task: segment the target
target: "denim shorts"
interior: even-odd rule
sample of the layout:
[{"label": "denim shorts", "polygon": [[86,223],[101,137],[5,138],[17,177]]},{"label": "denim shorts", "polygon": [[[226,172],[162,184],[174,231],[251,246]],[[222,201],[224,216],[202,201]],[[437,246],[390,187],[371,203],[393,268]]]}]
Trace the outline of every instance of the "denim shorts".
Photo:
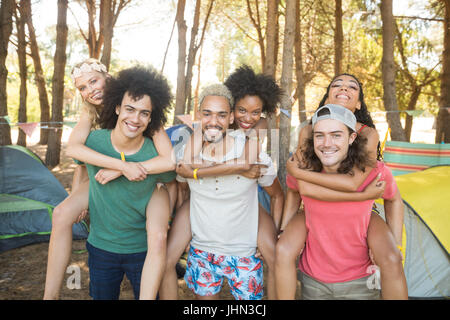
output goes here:
[{"label": "denim shorts", "polygon": [[127,254],[122,254],[114,253],[97,248],[86,242],[86,247],[88,251],[88,262],[90,279],[89,290],[90,296],[95,300],[118,300],[120,293],[120,287],[124,274],[129,279],[133,288],[135,299],[139,299],[141,277],[143,265],[146,257],[146,252]]},{"label": "denim shorts", "polygon": [[207,296],[214,295],[220,292],[223,284],[223,278],[227,279],[231,292],[235,299],[240,300],[261,300],[263,296],[263,265],[262,261],[254,256],[244,257],[219,255],[196,249],[191,246],[188,257],[186,273],[184,278],[188,287],[196,294],[202,296]]}]

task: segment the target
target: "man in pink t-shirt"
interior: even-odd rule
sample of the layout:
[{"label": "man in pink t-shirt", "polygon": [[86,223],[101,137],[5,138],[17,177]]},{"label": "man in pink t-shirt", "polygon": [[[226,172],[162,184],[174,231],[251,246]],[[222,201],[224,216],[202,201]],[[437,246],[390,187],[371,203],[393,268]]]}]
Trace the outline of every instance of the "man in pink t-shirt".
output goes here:
[{"label": "man in pink t-shirt", "polygon": [[[302,272],[302,294],[304,299],[351,299],[357,297],[365,299],[371,299],[378,298],[379,294],[378,290],[369,289],[367,278],[371,273],[371,262],[368,254],[369,250],[367,243],[367,232],[374,200],[347,202],[327,202],[302,196],[305,209],[306,225],[308,232],[306,243],[299,265]],[[367,165],[357,161],[364,161],[364,147],[355,132],[356,118],[350,110],[337,105],[326,105],[316,111],[312,119],[313,135],[304,159],[309,167],[328,173],[346,173],[355,167]],[[394,199],[398,189],[390,171],[381,161],[377,163],[359,189],[360,192],[378,176],[380,181],[385,181],[384,199]]]}]

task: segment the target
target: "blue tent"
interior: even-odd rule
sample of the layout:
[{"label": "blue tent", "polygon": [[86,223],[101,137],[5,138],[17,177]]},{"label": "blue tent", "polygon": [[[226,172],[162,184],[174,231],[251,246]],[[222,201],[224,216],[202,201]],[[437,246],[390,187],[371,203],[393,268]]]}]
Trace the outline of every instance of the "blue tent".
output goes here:
[{"label": "blue tent", "polygon": [[[65,199],[68,195],[64,188],[38,157],[28,149],[18,146],[2,146],[0,150],[0,252],[34,243],[49,241],[53,208]],[[85,239],[88,235],[88,227],[84,221],[73,226],[73,239]]]}]

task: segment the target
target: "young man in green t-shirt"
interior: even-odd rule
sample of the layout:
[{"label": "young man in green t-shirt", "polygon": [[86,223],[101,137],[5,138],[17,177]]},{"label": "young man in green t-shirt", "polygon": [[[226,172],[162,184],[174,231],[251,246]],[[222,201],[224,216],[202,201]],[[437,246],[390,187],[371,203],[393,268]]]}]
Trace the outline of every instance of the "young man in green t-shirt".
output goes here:
[{"label": "young man in green t-shirt", "polygon": [[[166,238],[169,215],[168,204],[150,214],[146,222],[146,208],[157,182],[167,183],[175,179],[175,172],[171,171],[160,174],[148,174],[144,180],[131,182],[123,175],[103,185],[98,174],[102,168],[86,163],[89,180],[90,233],[87,242],[89,257],[88,263],[90,271],[90,295],[95,299],[119,299],[120,287],[124,273],[132,284],[135,298],[139,298],[142,270],[144,265],[153,271],[147,272],[146,287],[147,297],[155,298],[158,290],[166,255]],[[170,90],[165,78],[152,69],[136,67],[121,71],[116,78],[109,79],[105,89],[104,107],[99,122],[102,129],[91,132],[86,141],[86,146],[102,154],[129,162],[142,162],[157,156],[157,152],[151,138],[154,131],[164,125],[165,118],[164,114],[170,103],[170,99],[161,99],[162,96],[171,98]]]}]

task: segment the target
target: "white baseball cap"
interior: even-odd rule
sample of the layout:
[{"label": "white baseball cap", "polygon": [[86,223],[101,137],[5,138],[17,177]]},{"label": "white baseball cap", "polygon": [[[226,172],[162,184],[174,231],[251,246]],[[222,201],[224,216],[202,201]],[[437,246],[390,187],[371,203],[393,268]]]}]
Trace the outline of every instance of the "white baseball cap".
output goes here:
[{"label": "white baseball cap", "polygon": [[314,114],[312,118],[312,125],[314,126],[317,122],[322,120],[329,119],[337,120],[341,122],[351,129],[356,132],[356,123],[357,121],[355,115],[348,109],[342,106],[334,104],[326,104],[318,109]]}]

